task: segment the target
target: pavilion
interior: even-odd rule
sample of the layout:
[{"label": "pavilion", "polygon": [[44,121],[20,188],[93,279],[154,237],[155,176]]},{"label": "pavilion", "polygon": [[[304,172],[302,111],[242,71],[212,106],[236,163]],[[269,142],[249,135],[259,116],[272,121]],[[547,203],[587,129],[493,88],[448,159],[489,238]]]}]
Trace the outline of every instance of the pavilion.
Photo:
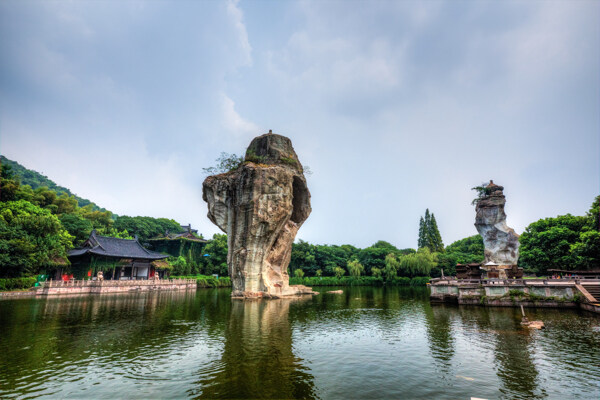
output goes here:
[{"label": "pavilion", "polygon": [[161,270],[165,263],[163,260],[170,256],[146,249],[139,243],[138,239],[122,239],[98,235],[94,229],[89,237],[81,248],[70,250],[68,256],[73,273],[76,279],[81,279],[87,277],[97,276],[97,271],[102,271],[104,280],[137,280],[153,278],[157,273],[161,276],[165,273]]}]

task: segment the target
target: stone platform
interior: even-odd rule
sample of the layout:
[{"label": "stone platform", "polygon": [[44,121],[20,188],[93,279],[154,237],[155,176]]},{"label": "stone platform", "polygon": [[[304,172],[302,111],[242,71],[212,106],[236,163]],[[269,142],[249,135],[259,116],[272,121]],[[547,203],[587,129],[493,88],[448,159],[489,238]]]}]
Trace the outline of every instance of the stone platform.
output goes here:
[{"label": "stone platform", "polygon": [[33,290],[36,296],[68,295],[77,294],[105,294],[124,293],[167,290],[196,290],[197,286],[196,280],[192,279],[168,279],[163,280],[116,280],[96,281],[90,280],[52,281],[42,282],[42,285]]},{"label": "stone platform", "polygon": [[600,279],[470,279],[458,280],[450,278],[444,279],[432,279],[430,301],[434,303],[451,303],[467,305],[479,305],[495,307],[518,307],[522,305],[526,307],[582,308],[592,312],[600,313],[600,301],[590,294],[588,290],[600,286]]}]

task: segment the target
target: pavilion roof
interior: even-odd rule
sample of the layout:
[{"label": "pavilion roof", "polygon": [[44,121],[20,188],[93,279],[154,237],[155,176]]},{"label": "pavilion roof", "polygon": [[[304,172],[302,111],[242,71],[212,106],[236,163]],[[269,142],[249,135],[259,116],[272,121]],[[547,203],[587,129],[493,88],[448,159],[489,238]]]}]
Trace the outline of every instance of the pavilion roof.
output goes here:
[{"label": "pavilion roof", "polygon": [[82,248],[76,249],[69,251],[69,257],[74,257],[86,254],[92,254],[101,256],[125,258],[157,260],[166,258],[170,256],[146,249],[141,245],[137,239],[122,239],[97,235],[94,229],[88,239],[84,244]]}]

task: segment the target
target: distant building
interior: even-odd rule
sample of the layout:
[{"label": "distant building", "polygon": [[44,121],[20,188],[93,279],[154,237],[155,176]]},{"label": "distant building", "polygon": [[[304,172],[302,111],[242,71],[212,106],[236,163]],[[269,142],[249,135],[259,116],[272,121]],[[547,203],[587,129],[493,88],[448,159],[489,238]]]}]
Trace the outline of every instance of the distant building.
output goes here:
[{"label": "distant building", "polygon": [[198,234],[198,230],[197,229],[193,229],[191,228],[191,224],[186,225],[188,226],[182,225],[180,225],[182,231],[187,232],[193,233],[194,234]]},{"label": "distant building", "polygon": [[157,273],[162,277],[168,265],[163,260],[170,256],[143,248],[137,239],[122,239],[97,235],[94,229],[88,239],[81,248],[70,250],[68,256],[75,279],[96,276],[98,271],[102,271],[105,280],[136,280],[153,278]]},{"label": "distant building", "polygon": [[147,240],[147,246],[153,250],[168,254],[174,257],[182,256],[190,266],[196,266],[200,265],[204,252],[204,247],[209,241],[201,238],[197,235],[198,230],[192,229],[190,224],[186,226],[181,225],[183,233],[171,233],[167,231],[164,236],[155,237]]}]

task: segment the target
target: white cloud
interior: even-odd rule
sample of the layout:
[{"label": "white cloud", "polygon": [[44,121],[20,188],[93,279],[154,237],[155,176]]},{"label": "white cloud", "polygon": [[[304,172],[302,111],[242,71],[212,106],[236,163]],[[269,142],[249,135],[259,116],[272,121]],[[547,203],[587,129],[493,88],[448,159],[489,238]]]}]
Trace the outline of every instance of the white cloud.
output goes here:
[{"label": "white cloud", "polygon": [[240,0],[228,0],[227,5],[227,12],[230,17],[238,37],[238,41],[242,51],[242,59],[243,65],[249,66],[252,65],[252,48],[249,41],[247,31],[244,22],[244,16],[242,10],[238,6]]},{"label": "white cloud", "polygon": [[260,133],[259,127],[255,124],[241,117],[235,109],[235,102],[225,94],[221,93],[221,110],[222,126],[235,137],[248,137],[248,135],[256,135]]}]

